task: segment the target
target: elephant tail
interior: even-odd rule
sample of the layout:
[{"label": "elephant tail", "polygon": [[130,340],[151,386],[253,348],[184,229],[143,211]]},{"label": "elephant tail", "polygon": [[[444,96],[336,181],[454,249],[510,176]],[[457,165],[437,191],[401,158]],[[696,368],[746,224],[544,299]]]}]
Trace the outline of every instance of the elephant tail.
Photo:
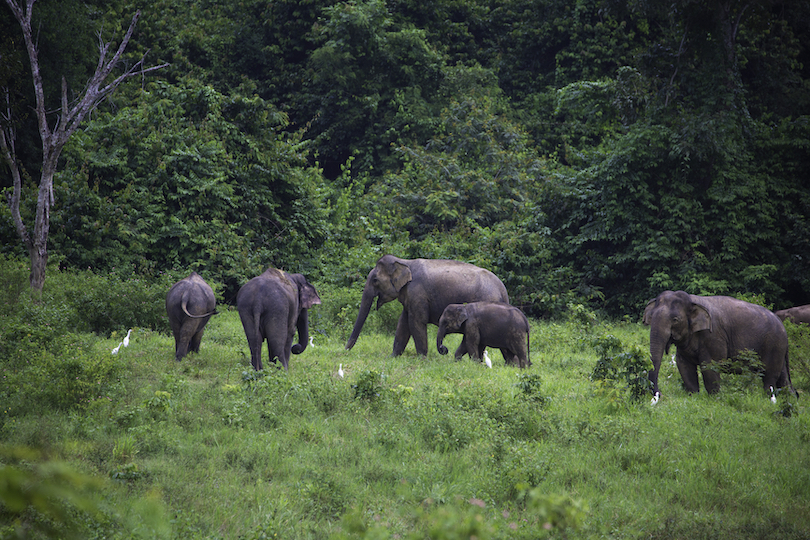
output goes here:
[{"label": "elephant tail", "polygon": [[190,313],[187,308],[188,302],[189,291],[188,290],[184,292],[182,299],[181,304],[182,309],[186,316],[193,318],[203,318],[219,314],[219,312],[215,310],[199,315],[194,315]]}]

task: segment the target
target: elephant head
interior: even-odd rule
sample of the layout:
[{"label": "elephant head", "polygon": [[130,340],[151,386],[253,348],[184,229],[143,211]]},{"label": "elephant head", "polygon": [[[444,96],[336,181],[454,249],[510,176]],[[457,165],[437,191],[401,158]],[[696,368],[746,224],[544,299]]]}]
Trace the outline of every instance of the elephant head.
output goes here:
[{"label": "elephant head", "polygon": [[648,303],[644,312],[643,323],[650,326],[650,352],[653,368],[648,375],[654,387],[654,392],[658,392],[657,380],[663,354],[669,352],[669,348],[673,343],[677,346],[687,343],[694,333],[705,330],[712,331],[712,318],[707,308],[699,303],[693,302],[692,298],[688,293],[681,291],[666,291]]},{"label": "elephant head", "polygon": [[382,257],[368,275],[362,296],[359,312],[352,332],[346,345],[346,349],[351,349],[355,344],[368,316],[374,299],[377,298],[377,310],[386,303],[398,298],[400,292],[413,278],[411,271],[406,262],[389,255]]},{"label": "elephant head", "polygon": [[317,304],[321,304],[321,301],[314,286],[310,284],[302,274],[286,274],[286,277],[297,287],[299,300],[298,306],[299,312],[296,325],[298,334],[298,342],[292,346],[291,351],[294,354],[301,354],[306,348],[309,339],[308,330],[308,309]]},{"label": "elephant head", "polygon": [[445,355],[448,353],[447,347],[443,345],[443,339],[447,333],[456,333],[463,332],[463,326],[468,317],[467,306],[462,304],[451,304],[446,307],[440,319],[437,336],[437,349],[440,354]]}]

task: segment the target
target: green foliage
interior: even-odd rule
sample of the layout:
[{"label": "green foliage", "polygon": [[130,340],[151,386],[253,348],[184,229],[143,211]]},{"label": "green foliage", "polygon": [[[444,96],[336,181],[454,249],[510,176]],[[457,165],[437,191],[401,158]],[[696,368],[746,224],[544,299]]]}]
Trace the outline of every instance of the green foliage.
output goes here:
[{"label": "green foliage", "polygon": [[518,382],[514,384],[518,389],[522,398],[535,403],[542,405],[548,401],[548,397],[544,396],[541,392],[542,384],[542,379],[540,375],[535,373],[520,373],[518,376]]},{"label": "green foliage", "polygon": [[608,334],[595,339],[593,345],[597,352],[599,357],[590,378],[600,384],[600,390],[612,399],[616,399],[613,391],[617,382],[625,392],[631,402],[639,402],[649,395],[653,387],[648,376],[648,372],[652,367],[649,355],[643,348],[636,346],[627,351],[620,339],[612,335]]},{"label": "green foliage", "polygon": [[30,538],[38,537],[53,538],[80,538],[81,513],[98,516],[101,512],[99,503],[92,495],[93,491],[101,487],[101,483],[93,477],[78,472],[66,463],[48,460],[37,450],[19,447],[0,447],[0,500],[5,527],[0,528],[3,537]]},{"label": "green foliage", "polygon": [[380,397],[383,390],[383,376],[378,372],[374,370],[366,370],[358,375],[356,383],[352,385],[355,399],[359,399],[367,401],[373,401]]},{"label": "green foliage", "polygon": [[[273,264],[278,267],[305,269],[301,254],[317,249],[323,238],[322,214],[318,207],[305,209],[301,202],[317,200],[320,178],[307,164],[297,138],[280,133],[287,125],[286,117],[258,97],[226,96],[191,79],[176,84],[156,83],[141,95],[137,105],[98,119],[64,151],[68,162],[54,186],[64,203],[63,212],[52,220],[52,234],[70,265],[109,270],[118,267],[156,273],[176,267],[182,273],[196,268],[226,284],[226,296],[234,296],[237,286]],[[150,129],[159,122],[159,130]]]}]

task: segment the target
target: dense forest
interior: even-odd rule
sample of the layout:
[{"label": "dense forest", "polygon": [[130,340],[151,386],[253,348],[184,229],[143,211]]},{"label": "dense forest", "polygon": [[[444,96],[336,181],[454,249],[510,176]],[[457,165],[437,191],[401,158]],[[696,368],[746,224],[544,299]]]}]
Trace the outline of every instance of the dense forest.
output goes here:
[{"label": "dense forest", "polygon": [[[637,316],[645,301],[667,287],[702,294],[758,294],[778,308],[810,301],[810,1],[764,0],[434,0],[275,0],[209,1],[160,0],[40,0],[33,11],[45,87],[53,117],[59,116],[62,81],[74,96],[81,91],[98,61],[98,41],[120,37],[136,9],[142,11],[126,57],[169,66],[129,81],[99,107],[65,147],[54,184],[49,245],[51,264],[138,277],[195,270],[221,285],[222,298],[231,303],[240,285],[270,265],[306,274],[311,281],[339,288],[361,281],[380,255],[460,259],[491,269],[503,279],[514,302],[536,317],[556,315],[572,301],[588,303],[612,316]],[[32,109],[31,75],[17,22],[5,5],[0,8],[0,86],[24,173],[22,218],[33,220],[42,147]],[[0,248],[7,256],[26,257],[6,203],[0,208]],[[0,167],[0,188],[8,200],[11,181],[6,165]]]}]

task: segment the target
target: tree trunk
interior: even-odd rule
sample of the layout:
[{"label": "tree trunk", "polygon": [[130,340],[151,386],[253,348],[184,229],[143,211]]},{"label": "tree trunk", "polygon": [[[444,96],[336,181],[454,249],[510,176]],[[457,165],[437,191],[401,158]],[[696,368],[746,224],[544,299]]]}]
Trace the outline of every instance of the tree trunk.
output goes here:
[{"label": "tree trunk", "polygon": [[106,59],[112,43],[100,42],[98,65],[84,92],[73,106],[69,107],[66,80],[62,79],[61,107],[52,130],[49,122],[43,83],[38,58],[37,44],[32,27],[32,13],[35,0],[4,0],[21,27],[29,60],[36,101],[36,112],[43,153],[43,157],[33,235],[31,236],[22,220],[19,209],[22,190],[19,166],[15,150],[16,133],[12,116],[9,90],[5,87],[6,107],[2,114],[2,129],[0,133],[0,146],[3,156],[11,171],[14,185],[9,205],[18,233],[30,256],[30,285],[36,292],[41,292],[44,285],[48,255],[47,245],[51,210],[54,204],[53,181],[62,149],[72,135],[91,111],[126,79],[166,66],[166,64],[144,69],[142,58],[109,83],[105,82],[120,63],[141,12],[135,12],[127,31],[111,59]]}]

